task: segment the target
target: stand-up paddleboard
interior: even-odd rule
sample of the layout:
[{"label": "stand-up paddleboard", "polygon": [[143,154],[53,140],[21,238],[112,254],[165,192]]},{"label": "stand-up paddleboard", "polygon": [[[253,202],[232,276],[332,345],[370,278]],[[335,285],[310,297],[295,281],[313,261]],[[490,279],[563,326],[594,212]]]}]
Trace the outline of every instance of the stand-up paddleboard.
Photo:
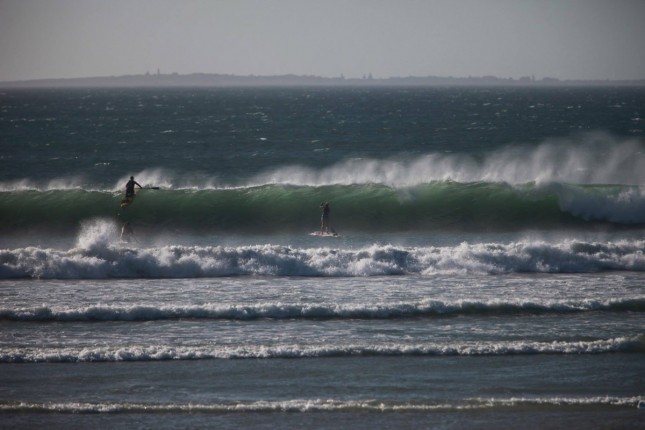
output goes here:
[{"label": "stand-up paddleboard", "polygon": [[122,199],[121,204],[120,203],[121,208],[125,208],[132,203],[135,197],[135,195],[132,195]]},{"label": "stand-up paddleboard", "polygon": [[325,237],[341,237],[335,232],[326,232],[316,231],[309,234],[312,236]]},{"label": "stand-up paddleboard", "polygon": [[[136,193],[134,194],[123,199],[122,198],[121,204],[121,208],[125,208],[132,203],[136,195]],[[140,189],[144,189],[159,190],[159,187],[144,187]]]}]

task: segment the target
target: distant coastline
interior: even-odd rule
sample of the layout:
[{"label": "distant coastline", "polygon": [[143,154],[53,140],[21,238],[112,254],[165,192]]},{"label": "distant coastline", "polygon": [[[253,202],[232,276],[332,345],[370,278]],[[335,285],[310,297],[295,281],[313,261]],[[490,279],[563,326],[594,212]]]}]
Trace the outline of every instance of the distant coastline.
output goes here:
[{"label": "distant coastline", "polygon": [[0,81],[0,88],[34,88],[131,87],[299,87],[323,86],[334,87],[406,87],[431,87],[454,86],[468,87],[523,86],[537,87],[588,86],[645,86],[645,79],[637,80],[563,80],[547,77],[538,80],[533,77],[509,78],[499,78],[494,76],[472,77],[439,77],[435,76],[417,77],[413,76],[405,77],[375,78],[368,76],[361,78],[349,78],[341,77],[331,78],[307,75],[246,76],[236,75],[198,73],[181,75],[176,73],[168,74],[147,74],[133,75],[75,78],[46,79],[11,81]]}]

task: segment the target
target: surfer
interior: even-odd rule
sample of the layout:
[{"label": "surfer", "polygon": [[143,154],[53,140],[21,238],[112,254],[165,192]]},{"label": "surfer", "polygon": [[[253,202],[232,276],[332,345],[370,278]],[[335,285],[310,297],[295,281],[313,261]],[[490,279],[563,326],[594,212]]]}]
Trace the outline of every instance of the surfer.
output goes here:
[{"label": "surfer", "polygon": [[320,206],[321,210],[322,208],[321,225],[321,233],[325,232],[329,233],[329,219],[330,209],[329,204],[328,202],[322,203],[321,201]]},{"label": "surfer", "polygon": [[133,176],[131,176],[125,187],[126,189],[125,197],[127,198],[134,197],[135,193],[135,185],[139,187],[141,190],[142,186],[135,181]]}]

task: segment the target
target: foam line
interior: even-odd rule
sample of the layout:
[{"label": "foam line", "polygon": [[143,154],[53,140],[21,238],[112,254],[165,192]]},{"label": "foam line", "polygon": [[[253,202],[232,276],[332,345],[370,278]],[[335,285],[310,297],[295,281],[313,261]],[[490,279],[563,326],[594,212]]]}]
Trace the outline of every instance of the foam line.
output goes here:
[{"label": "foam line", "polygon": [[252,359],[349,357],[362,356],[492,356],[558,354],[567,355],[614,353],[620,352],[639,353],[645,352],[645,342],[642,336],[595,340],[539,342],[527,341],[497,342],[472,342],[448,344],[400,344],[390,343],[381,345],[369,344],[340,344],[318,345],[288,344],[281,345],[215,346],[109,346],[78,348],[6,348],[0,352],[0,362],[9,363],[46,363],[145,361],[226,359]]}]

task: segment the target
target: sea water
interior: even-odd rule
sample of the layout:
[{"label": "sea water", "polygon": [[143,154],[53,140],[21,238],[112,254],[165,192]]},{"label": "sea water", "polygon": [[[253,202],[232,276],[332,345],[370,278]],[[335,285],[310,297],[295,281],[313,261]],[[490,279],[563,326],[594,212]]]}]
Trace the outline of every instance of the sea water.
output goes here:
[{"label": "sea water", "polygon": [[[3,428],[48,427],[379,428],[640,428],[645,420],[645,368],[645,90],[632,88],[355,88],[89,89],[3,90],[0,94],[0,412]],[[331,203],[330,225],[339,237],[318,237],[322,201]],[[143,186],[130,206],[120,208],[125,183],[131,175]],[[126,221],[135,233],[125,241],[119,237]]]}]

